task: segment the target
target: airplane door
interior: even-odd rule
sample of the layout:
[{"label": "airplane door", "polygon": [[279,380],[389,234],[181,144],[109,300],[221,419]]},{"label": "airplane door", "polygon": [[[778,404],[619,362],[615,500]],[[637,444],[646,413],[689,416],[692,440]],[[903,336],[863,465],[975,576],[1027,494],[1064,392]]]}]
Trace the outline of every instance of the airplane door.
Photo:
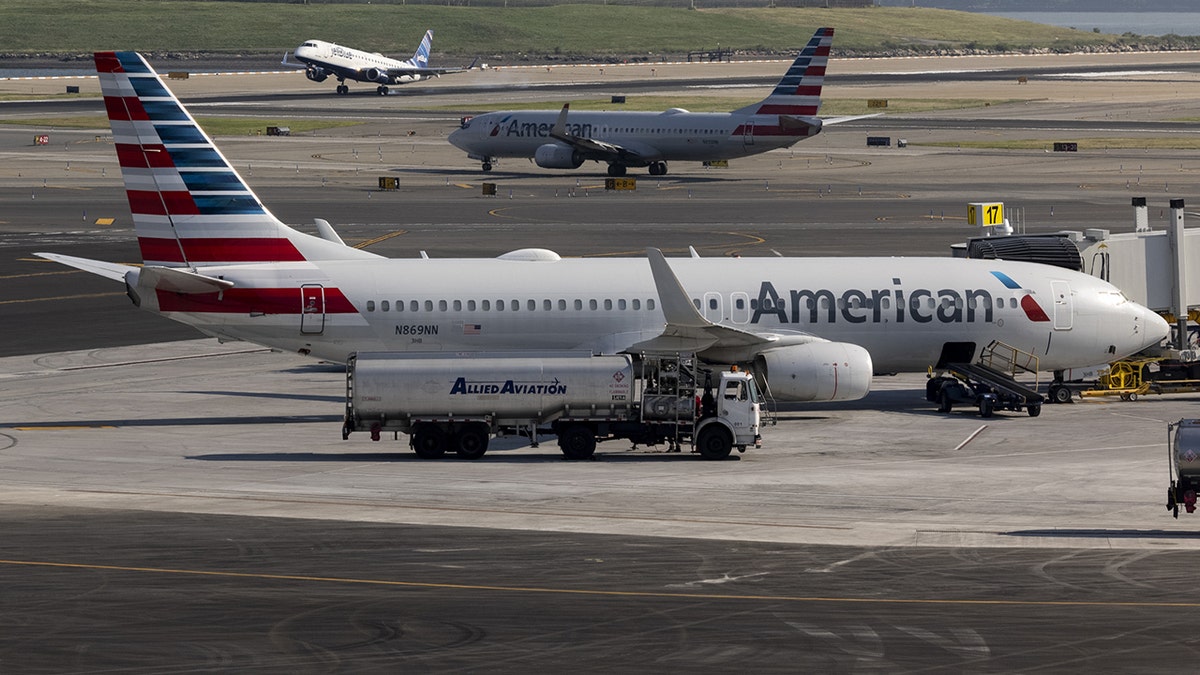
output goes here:
[{"label": "airplane door", "polygon": [[1051,287],[1054,305],[1053,310],[1053,326],[1055,330],[1070,330],[1073,325],[1073,305],[1069,283],[1065,281],[1051,281]]},{"label": "airplane door", "polygon": [[731,299],[731,317],[734,323],[739,324],[747,324],[750,318],[749,305],[749,298],[747,294],[743,292],[737,292],[732,294]]},{"label": "airplane door", "polygon": [[300,330],[301,334],[319,334],[323,333],[325,322],[325,303],[323,286],[318,284],[307,284],[300,287],[301,297],[301,309]]},{"label": "airplane door", "polygon": [[713,292],[707,292],[704,296],[704,314],[705,318],[714,323],[721,323],[723,319],[722,301],[722,297],[719,293]]},{"label": "airplane door", "polygon": [[743,139],[744,145],[749,146],[754,145],[754,122],[746,122],[743,126]]}]

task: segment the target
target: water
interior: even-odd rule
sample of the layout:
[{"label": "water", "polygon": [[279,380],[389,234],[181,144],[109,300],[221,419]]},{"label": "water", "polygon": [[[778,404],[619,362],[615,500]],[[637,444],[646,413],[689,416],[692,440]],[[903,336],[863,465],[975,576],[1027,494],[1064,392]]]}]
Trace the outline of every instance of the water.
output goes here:
[{"label": "water", "polygon": [[1170,34],[1191,36],[1200,34],[1200,12],[985,12],[992,15],[1063,27],[1071,27],[1084,31],[1091,31],[1096,27],[1103,33],[1122,34],[1130,32],[1140,35],[1155,36]]}]

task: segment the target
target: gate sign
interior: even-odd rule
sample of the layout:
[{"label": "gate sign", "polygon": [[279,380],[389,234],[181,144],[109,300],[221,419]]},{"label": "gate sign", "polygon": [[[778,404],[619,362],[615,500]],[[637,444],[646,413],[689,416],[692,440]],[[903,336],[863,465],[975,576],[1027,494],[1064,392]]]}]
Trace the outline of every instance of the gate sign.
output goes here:
[{"label": "gate sign", "polygon": [[981,227],[990,227],[1003,225],[1004,220],[1003,207],[1003,203],[996,202],[992,203],[968,203],[968,224]]}]

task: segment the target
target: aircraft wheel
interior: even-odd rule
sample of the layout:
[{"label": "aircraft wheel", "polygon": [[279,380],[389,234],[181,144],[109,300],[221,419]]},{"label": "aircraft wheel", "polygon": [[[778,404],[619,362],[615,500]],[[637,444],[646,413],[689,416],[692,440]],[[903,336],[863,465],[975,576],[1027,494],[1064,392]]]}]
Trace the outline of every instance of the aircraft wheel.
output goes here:
[{"label": "aircraft wheel", "polygon": [[388,87],[384,86],[380,86],[376,88],[379,95],[383,96],[387,95],[389,90]]},{"label": "aircraft wheel", "polygon": [[348,93],[348,85],[338,85],[336,88],[336,93],[340,95],[344,95]]},{"label": "aircraft wheel", "polygon": [[626,175],[628,169],[624,165],[616,164],[609,164],[608,171],[609,176],[614,177],[622,177]]},{"label": "aircraft wheel", "polygon": [[475,460],[483,457],[488,447],[488,435],[482,425],[471,424],[458,431],[455,437],[456,453],[461,459]]},{"label": "aircraft wheel", "polygon": [[483,162],[482,165],[482,171],[485,172],[490,172],[493,168],[493,167],[492,163],[488,162]]},{"label": "aircraft wheel", "polygon": [[730,433],[725,428],[713,423],[701,430],[696,440],[696,446],[702,457],[708,460],[721,460],[726,458],[730,455],[732,448],[732,439]]},{"label": "aircraft wheel", "polygon": [[559,436],[559,446],[566,458],[572,460],[583,460],[591,458],[594,454],[596,447],[596,439],[590,428],[582,424],[573,424],[566,427]]},{"label": "aircraft wheel", "polygon": [[411,443],[415,453],[419,457],[423,459],[437,459],[444,456],[447,448],[447,440],[445,432],[437,426],[430,424],[420,424],[414,429]]}]

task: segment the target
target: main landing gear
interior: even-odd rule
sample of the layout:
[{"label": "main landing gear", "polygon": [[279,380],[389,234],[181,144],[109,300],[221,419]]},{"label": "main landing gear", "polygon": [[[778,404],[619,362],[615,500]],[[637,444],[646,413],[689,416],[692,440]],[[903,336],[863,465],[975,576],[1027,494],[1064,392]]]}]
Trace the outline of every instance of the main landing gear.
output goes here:
[{"label": "main landing gear", "polygon": [[339,95],[343,95],[348,94],[349,89],[347,85],[345,84],[343,79],[339,79],[339,83],[336,88],[336,93]]},{"label": "main landing gear", "polygon": [[622,177],[626,175],[627,171],[627,167],[619,164],[609,164],[607,172],[610,177]]},{"label": "main landing gear", "polygon": [[648,169],[650,176],[661,176],[667,174],[667,166],[665,162],[656,162],[649,164]]},{"label": "main landing gear", "polygon": [[381,96],[386,96],[389,92],[389,88],[385,85],[381,85],[377,87],[377,94]]}]

